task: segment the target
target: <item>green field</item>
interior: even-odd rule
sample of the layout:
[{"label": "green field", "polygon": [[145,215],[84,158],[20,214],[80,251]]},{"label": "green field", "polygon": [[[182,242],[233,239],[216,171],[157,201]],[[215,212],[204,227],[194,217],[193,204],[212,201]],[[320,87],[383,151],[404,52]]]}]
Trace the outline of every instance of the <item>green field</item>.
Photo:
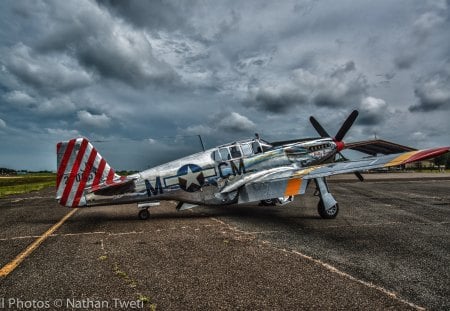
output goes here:
[{"label": "green field", "polygon": [[28,192],[40,190],[46,187],[55,186],[56,182],[56,174],[42,173],[32,173],[25,175],[4,177],[0,175],[0,198],[8,195],[15,194],[28,193]]}]

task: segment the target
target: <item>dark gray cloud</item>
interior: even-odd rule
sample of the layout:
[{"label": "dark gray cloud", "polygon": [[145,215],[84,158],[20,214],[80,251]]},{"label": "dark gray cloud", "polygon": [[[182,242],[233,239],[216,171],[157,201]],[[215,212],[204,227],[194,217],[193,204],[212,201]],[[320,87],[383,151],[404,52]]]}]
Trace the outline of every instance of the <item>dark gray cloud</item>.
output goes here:
[{"label": "dark gray cloud", "polygon": [[70,13],[72,18],[68,20],[55,18],[50,30],[36,45],[36,51],[47,54],[51,54],[57,52],[64,56],[72,57],[82,67],[89,71],[93,71],[105,78],[116,79],[135,87],[144,87],[150,84],[172,84],[177,77],[176,73],[168,64],[154,56],[152,47],[146,32],[135,30],[129,25],[120,21],[116,21],[106,12],[93,3],[88,2],[75,7],[72,3],[61,2],[56,5],[58,8],[57,17]]},{"label": "dark gray cloud", "polygon": [[162,30],[173,31],[182,28],[189,27],[187,21],[192,3],[183,4],[183,2],[177,3],[169,1],[165,1],[159,0],[151,1],[129,0],[131,1],[109,0],[97,0],[98,3],[110,9],[113,13],[126,19],[128,22],[141,28],[146,28],[154,30],[164,29]]},{"label": "dark gray cloud", "polygon": [[[58,141],[81,135],[95,140],[118,141],[105,149],[117,168],[145,167],[200,150],[195,135],[201,134],[208,147],[251,135],[256,131],[270,140],[292,139],[316,134],[307,119],[314,114],[330,132],[335,132],[352,109],[359,109],[360,117],[345,139],[366,139],[375,132],[381,137],[416,146],[447,144],[450,127],[446,114],[449,104],[450,41],[448,35],[450,25],[448,1],[341,1],[337,7],[332,0],[241,1],[235,0],[223,2],[165,0],[161,1],[66,0],[31,1],[0,1],[0,140],[3,148],[0,152],[0,166],[54,169],[54,144]],[[129,150],[142,148],[131,156],[114,152],[119,142]],[[20,151],[16,144],[22,144],[21,157],[13,155]]]},{"label": "dark gray cloud", "polygon": [[365,76],[356,72],[356,67],[354,61],[349,61],[344,64],[337,66],[334,69],[322,71],[318,69],[304,70],[306,69],[294,69],[289,72],[288,79],[273,80],[258,82],[249,92],[248,98],[244,101],[244,105],[263,111],[279,114],[283,114],[292,113],[298,107],[306,107],[310,105],[322,108],[330,108],[355,107],[359,106],[362,100],[366,95],[369,87]]},{"label": "dark gray cloud", "polygon": [[299,93],[292,92],[288,93],[274,94],[268,91],[264,90],[259,90],[253,99],[248,100],[243,104],[249,107],[253,107],[265,112],[279,114],[283,113],[287,113],[293,110],[297,106],[305,105],[308,101],[307,96]]},{"label": "dark gray cloud", "polygon": [[343,65],[339,67],[333,72],[332,71],[331,76],[332,78],[336,77],[340,77],[349,72],[356,70],[356,67],[354,61],[349,61]]},{"label": "dark gray cloud", "polygon": [[410,15],[406,22],[407,26],[396,43],[397,49],[394,53],[393,61],[397,69],[404,70],[412,69],[417,62],[426,62],[431,57],[436,57],[435,52],[440,53],[439,49],[429,48],[448,40],[448,35],[444,35],[446,29],[450,28],[449,11],[449,6],[448,2],[442,1],[436,1],[421,5],[415,6],[417,15]]},{"label": "dark gray cloud", "polygon": [[410,69],[416,60],[418,56],[412,53],[404,52],[395,57],[394,60],[395,67],[401,70]]},{"label": "dark gray cloud", "polygon": [[88,86],[93,82],[93,78],[90,73],[80,68],[76,62],[66,57],[56,58],[52,55],[49,56],[36,54],[31,48],[21,43],[19,43],[2,53],[4,58],[3,64],[8,72],[12,74],[26,84],[37,90],[47,92],[68,92]]},{"label": "dark gray cloud", "polygon": [[440,72],[430,77],[419,79],[416,84],[414,92],[419,102],[415,105],[410,106],[409,109],[412,112],[427,112],[437,110],[446,110],[450,109],[450,75],[444,72]]}]

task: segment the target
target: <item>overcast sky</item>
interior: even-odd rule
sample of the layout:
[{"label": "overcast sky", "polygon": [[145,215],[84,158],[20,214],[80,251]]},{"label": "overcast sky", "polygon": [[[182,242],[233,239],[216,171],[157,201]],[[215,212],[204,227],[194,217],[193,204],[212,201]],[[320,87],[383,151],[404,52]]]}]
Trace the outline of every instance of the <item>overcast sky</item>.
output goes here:
[{"label": "overcast sky", "polygon": [[375,133],[380,138],[415,147],[450,145],[450,1],[427,1],[421,0],[387,1],[207,1],[203,0],[145,1],[0,1],[0,167],[35,170],[56,168],[55,143],[82,135],[92,140],[99,151],[116,169],[141,169],[199,150],[200,145],[195,135],[201,134],[207,147],[253,136],[256,131],[268,141],[318,136],[307,119],[313,114],[330,133],[335,133],[352,109],[360,110],[360,117],[344,140],[351,141],[373,138]]}]

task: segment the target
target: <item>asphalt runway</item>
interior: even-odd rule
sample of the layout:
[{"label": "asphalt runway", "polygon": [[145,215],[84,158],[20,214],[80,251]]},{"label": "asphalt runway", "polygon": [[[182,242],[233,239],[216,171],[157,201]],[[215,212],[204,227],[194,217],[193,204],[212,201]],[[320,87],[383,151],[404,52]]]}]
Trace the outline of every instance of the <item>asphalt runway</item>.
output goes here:
[{"label": "asphalt runway", "polygon": [[450,310],[450,181],[429,179],[425,181],[384,181],[359,183],[335,179],[329,187],[340,204],[340,213],[335,220],[321,220],[316,211],[317,197],[312,196],[313,189],[286,206],[266,207],[251,205],[216,208],[200,208],[176,213],[175,202],[167,202],[151,210],[151,218],[146,221],[138,220],[136,205],[79,209],[52,233],[46,231],[73,210],[58,206],[54,200],[54,189],[0,199],[0,267],[5,267],[32,243],[47,232],[48,236],[13,270],[0,279],[0,308],[13,309],[34,304],[35,309],[126,309],[124,304],[136,303],[136,309],[179,310],[238,309],[247,310],[350,309],[400,310],[417,309]]}]

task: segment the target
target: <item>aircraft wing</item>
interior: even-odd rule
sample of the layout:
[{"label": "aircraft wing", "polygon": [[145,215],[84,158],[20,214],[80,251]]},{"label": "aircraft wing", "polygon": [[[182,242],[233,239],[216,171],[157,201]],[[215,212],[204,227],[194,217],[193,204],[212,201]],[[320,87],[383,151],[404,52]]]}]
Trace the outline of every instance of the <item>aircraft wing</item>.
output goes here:
[{"label": "aircraft wing", "polygon": [[295,173],[300,175],[305,179],[310,179],[340,174],[386,167],[398,166],[431,158],[433,158],[450,151],[450,147],[439,147],[441,148],[436,148],[421,150],[406,152],[407,153],[394,154],[376,157],[370,157],[355,161],[348,161],[326,164],[327,165],[318,166],[313,170],[304,175],[302,175],[300,171]]},{"label": "aircraft wing", "polygon": [[239,199],[239,203],[250,202],[272,198],[290,196],[304,193],[309,179],[311,179],[352,172],[368,170],[377,168],[397,166],[439,156],[450,151],[450,147],[435,148],[413,151],[404,153],[387,155],[376,157],[369,157],[355,161],[348,161],[332,163],[298,169],[291,167],[281,167],[269,170],[264,175],[259,172],[259,174],[249,175],[247,180],[241,179],[233,183],[228,185],[222,189],[221,193],[230,192],[241,187]]},{"label": "aircraft wing", "polygon": [[362,141],[357,142],[345,143],[345,149],[350,149],[354,150],[374,156],[378,154],[384,154],[382,155],[402,153],[400,152],[416,151],[417,149],[395,143],[385,140],[378,139],[374,140],[370,140]]}]

